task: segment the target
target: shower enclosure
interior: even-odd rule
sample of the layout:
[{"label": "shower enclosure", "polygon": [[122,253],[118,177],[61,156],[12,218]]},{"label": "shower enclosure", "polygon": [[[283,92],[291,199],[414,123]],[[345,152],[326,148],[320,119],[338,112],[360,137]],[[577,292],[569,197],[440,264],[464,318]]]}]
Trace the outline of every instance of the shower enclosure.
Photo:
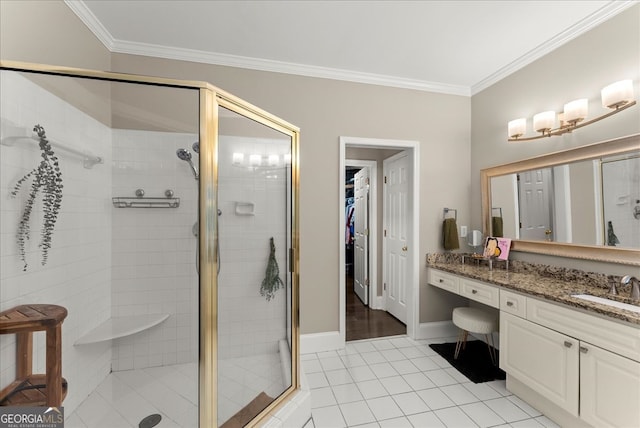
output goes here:
[{"label": "shower enclosure", "polygon": [[[299,391],[298,296],[298,162],[298,128],[209,84],[2,61],[0,75],[0,237],[0,406],[30,405],[63,406],[66,426],[108,427],[167,426],[196,427],[253,425],[274,416]],[[63,378],[36,389],[38,397],[25,391],[25,371],[44,374],[52,370],[47,352],[53,343],[41,330],[17,335],[2,322],[12,313],[28,318],[26,307],[45,307],[64,307],[58,355]],[[55,403],[53,384],[61,388],[63,400]],[[30,360],[26,362],[25,343],[31,343]]]}]

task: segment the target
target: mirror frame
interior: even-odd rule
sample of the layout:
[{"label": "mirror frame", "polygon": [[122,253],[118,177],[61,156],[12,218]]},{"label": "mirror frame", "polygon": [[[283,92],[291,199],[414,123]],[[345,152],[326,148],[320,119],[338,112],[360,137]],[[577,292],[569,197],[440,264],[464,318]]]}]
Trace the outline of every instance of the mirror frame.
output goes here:
[{"label": "mirror frame", "polygon": [[[491,178],[519,172],[598,158],[607,156],[618,155],[640,150],[640,134],[633,135],[619,138],[566,150],[547,154],[519,161],[483,169],[480,171],[481,179],[482,205],[482,228],[484,236],[490,236],[491,226]],[[542,241],[520,240],[513,239],[511,251],[535,253],[556,256],[600,261],[614,263],[640,266],[640,250],[603,246],[574,244]]]}]

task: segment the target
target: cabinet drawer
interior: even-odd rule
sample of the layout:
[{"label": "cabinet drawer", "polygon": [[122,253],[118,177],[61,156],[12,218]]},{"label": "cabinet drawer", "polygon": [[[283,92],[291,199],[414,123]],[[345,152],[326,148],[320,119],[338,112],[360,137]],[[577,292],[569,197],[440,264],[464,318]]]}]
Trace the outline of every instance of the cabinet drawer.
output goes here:
[{"label": "cabinet drawer", "polygon": [[526,319],[526,296],[508,291],[504,290],[500,290],[500,310]]},{"label": "cabinet drawer", "polygon": [[460,279],[460,294],[468,298],[499,309],[499,288],[497,287],[466,279]]},{"label": "cabinet drawer", "polygon": [[459,278],[451,274],[440,271],[430,269],[429,283],[435,286],[446,290],[455,293],[459,293]]}]

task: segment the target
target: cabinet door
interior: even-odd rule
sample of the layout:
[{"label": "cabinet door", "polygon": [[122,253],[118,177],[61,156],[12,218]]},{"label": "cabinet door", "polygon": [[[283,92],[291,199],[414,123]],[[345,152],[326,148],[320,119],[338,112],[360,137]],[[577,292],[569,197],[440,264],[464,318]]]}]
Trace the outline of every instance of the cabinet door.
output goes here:
[{"label": "cabinet door", "polygon": [[541,394],[576,417],[578,416],[579,385],[579,342],[575,339],[561,334],[507,313],[501,311],[500,318],[500,367],[508,374],[516,378],[535,391]]},{"label": "cabinet door", "polygon": [[631,360],[587,343],[581,342],[580,347],[580,386],[581,390],[580,409],[581,418],[595,427],[640,427],[640,363]]}]

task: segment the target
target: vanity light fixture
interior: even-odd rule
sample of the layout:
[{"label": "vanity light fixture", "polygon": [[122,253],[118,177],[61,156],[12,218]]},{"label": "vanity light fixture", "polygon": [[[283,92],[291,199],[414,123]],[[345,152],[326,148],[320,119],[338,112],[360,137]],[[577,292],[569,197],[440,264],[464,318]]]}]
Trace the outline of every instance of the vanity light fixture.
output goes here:
[{"label": "vanity light fixture", "polygon": [[538,136],[521,138],[526,132],[526,118],[514,119],[508,123],[508,141],[528,141],[553,136],[557,136],[572,132],[574,130],[591,124],[620,112],[636,104],[633,92],[633,81],[629,79],[620,81],[607,86],[601,90],[602,105],[612,111],[587,121],[588,109],[588,99],[584,98],[572,101],[564,105],[564,111],[558,114],[559,126],[555,129],[556,114],[553,110],[536,114],[533,119],[533,126],[535,131],[541,133]]},{"label": "vanity light fixture", "polygon": [[547,111],[536,114],[533,118],[534,129],[538,132],[545,134],[549,132],[554,128],[556,115],[554,111]]}]

